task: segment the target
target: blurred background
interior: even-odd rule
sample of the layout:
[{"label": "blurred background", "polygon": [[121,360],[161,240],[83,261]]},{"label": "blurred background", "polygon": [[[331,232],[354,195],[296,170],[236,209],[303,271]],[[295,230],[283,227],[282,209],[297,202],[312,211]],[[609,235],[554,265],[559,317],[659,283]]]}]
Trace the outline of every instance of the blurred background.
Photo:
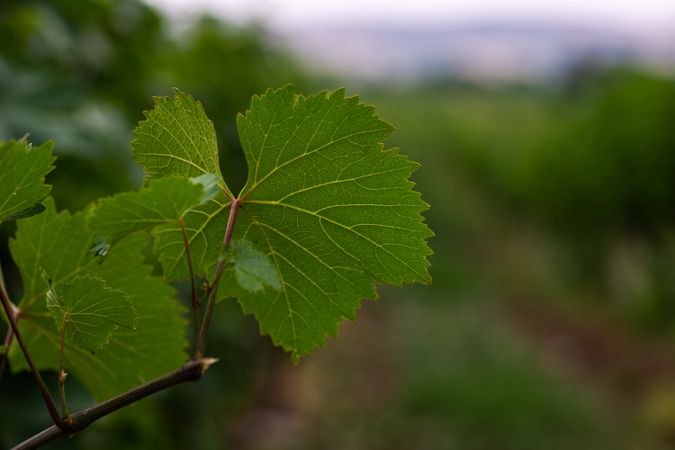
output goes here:
[{"label": "blurred background", "polygon": [[[155,95],[168,95],[173,85],[201,99],[217,130],[223,173],[235,192],[243,183],[246,170],[235,127],[235,114],[246,109],[252,94],[292,82],[304,94],[343,86],[377,108],[378,114],[398,128],[388,143],[423,164],[413,178],[431,208],[425,216],[433,230],[432,287],[381,288],[381,302],[365,302],[356,322],[342,325],[340,337],[296,366],[257,332],[257,324],[231,301],[218,305],[209,347],[220,361],[199,384],[181,386],[103,420],[71,440],[60,440],[47,448],[108,449],[402,450],[675,449],[675,3],[668,0],[536,2],[532,0],[458,2],[449,0],[312,2],[308,0],[149,0],[1,0],[0,5],[0,139],[18,138],[29,132],[33,143],[54,138],[59,162],[49,178],[58,207],[75,211],[97,198],[140,186],[141,174],[130,157],[131,131]],[[0,448],[8,448],[50,423],[29,375],[7,373],[0,384]],[[15,225],[0,227],[0,257],[12,296],[19,299],[22,283],[8,256],[7,240]],[[74,405],[86,406],[91,400],[69,379]]]}]

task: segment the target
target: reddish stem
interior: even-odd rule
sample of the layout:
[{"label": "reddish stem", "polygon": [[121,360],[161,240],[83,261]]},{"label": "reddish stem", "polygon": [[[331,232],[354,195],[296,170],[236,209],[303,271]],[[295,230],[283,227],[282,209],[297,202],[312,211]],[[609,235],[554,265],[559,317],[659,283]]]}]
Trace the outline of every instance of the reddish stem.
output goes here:
[{"label": "reddish stem", "polygon": [[194,360],[203,357],[206,344],[206,339],[214,307],[221,276],[225,266],[225,258],[224,254],[228,249],[233,233],[239,207],[242,201],[234,197],[231,203],[231,207],[223,240],[222,249],[222,254],[217,263],[214,274],[214,278],[212,284],[209,288],[209,294],[203,320],[195,347]]}]

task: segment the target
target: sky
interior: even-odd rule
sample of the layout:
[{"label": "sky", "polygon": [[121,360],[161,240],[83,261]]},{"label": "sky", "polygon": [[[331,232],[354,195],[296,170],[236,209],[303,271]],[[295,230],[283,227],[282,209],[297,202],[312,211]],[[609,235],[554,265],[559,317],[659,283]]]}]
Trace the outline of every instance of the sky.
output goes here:
[{"label": "sky", "polygon": [[402,24],[469,21],[498,19],[502,20],[515,19],[568,21],[578,23],[603,23],[609,26],[651,28],[661,29],[675,26],[675,0],[567,0],[555,2],[543,0],[423,0],[404,1],[398,0],[342,0],[338,1],[304,0],[146,0],[152,4],[160,7],[173,16],[204,9],[234,20],[259,19],[275,27],[283,28],[352,23],[356,22],[377,24],[385,22]]}]

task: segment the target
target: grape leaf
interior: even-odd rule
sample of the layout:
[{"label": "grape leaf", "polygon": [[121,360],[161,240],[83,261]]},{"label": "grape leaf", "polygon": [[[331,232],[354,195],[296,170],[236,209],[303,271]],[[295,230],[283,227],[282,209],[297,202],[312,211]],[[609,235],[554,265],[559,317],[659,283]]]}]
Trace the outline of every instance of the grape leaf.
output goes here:
[{"label": "grape leaf", "polygon": [[[430,283],[427,256],[432,253],[425,240],[433,235],[420,214],[428,208],[408,178],[419,166],[393,149],[384,150],[382,142],[394,128],[375,116],[373,107],[360,104],[357,97],[345,98],[343,89],[306,97],[295,93],[292,87],[284,87],[253,98],[250,111],[238,117],[237,124],[248,165],[248,180],[239,197],[240,209],[233,238],[250,240],[255,248],[271,258],[282,288],[251,292],[233,285],[234,271],[223,277],[223,293],[237,296],[244,311],[256,315],[262,334],[269,334],[276,344],[293,353],[294,360],[322,345],[327,335],[335,336],[343,318],[354,319],[356,309],[363,298],[376,298],[375,283]],[[147,129],[205,130],[210,123],[197,102],[178,92],[174,99],[162,98],[135,132],[134,155],[151,177],[158,173],[157,162],[146,157],[150,153],[171,161],[171,172],[190,176],[218,155],[210,139],[201,139],[202,135],[148,135]],[[200,211],[186,213],[193,257],[198,273],[203,276],[213,273],[233,197],[226,188],[224,199],[209,203]],[[184,276],[179,230],[167,226],[159,236],[157,247],[166,272],[172,277]],[[179,127],[180,116],[172,116],[170,111],[183,110],[200,111],[200,116]],[[182,148],[181,163],[174,163],[173,148]],[[168,138],[171,145],[158,142]]]},{"label": "grape leaf", "polygon": [[208,118],[202,106],[190,96],[174,88],[175,98],[155,97],[156,107],[151,111],[145,113],[146,120],[140,122],[135,130],[132,145],[136,161],[144,167],[148,177],[158,177],[170,175],[178,175],[190,177],[197,177],[204,174],[216,174],[222,180],[219,164],[215,130],[213,124]]},{"label": "grape leaf", "polygon": [[136,231],[149,230],[159,225],[179,220],[188,209],[201,203],[204,195],[204,187],[200,182],[193,183],[189,178],[171,176],[152,180],[148,185],[137,192],[127,192],[100,200],[94,211],[90,223],[91,229],[96,233],[112,241]]},{"label": "grape leaf", "polygon": [[[46,306],[47,285],[41,280],[41,267],[49,274],[56,292],[76,277],[87,274],[104,280],[107,284],[126,293],[137,314],[136,328],[121,328],[111,335],[109,343],[94,355],[70,344],[66,344],[66,369],[80,380],[90,393],[98,400],[108,398],[176,368],[186,360],[185,320],[182,316],[184,310],[174,299],[175,291],[159,277],[151,275],[152,267],[143,263],[143,252],[150,242],[148,234],[140,231],[122,239],[112,247],[103,259],[90,251],[94,242],[93,233],[88,229],[89,211],[74,214],[64,211],[57,213],[52,199],[46,199],[45,204],[47,209],[43,214],[19,221],[15,239],[10,241],[10,250],[23,278],[24,294],[19,305],[21,316],[19,324],[31,353],[40,369],[57,369],[60,337]],[[11,351],[12,370],[26,369],[26,364],[18,348],[13,344]]]},{"label": "grape leaf", "polygon": [[38,203],[49,194],[52,187],[44,184],[44,178],[54,168],[52,164],[56,158],[52,155],[53,143],[49,142],[37,147],[33,147],[25,140],[0,142],[0,222],[31,216],[41,212],[45,209]]},{"label": "grape leaf", "polygon": [[[205,277],[207,269],[220,255],[219,241],[209,240],[207,236],[221,235],[227,223],[227,213],[222,214],[228,207],[232,195],[224,182],[219,168],[215,129],[200,104],[187,94],[175,89],[173,98],[155,97],[156,107],[146,114],[146,120],[141,121],[133,133],[132,149],[135,160],[145,168],[147,177],[161,177],[171,175],[192,177],[215,174],[219,182],[220,189],[209,197],[206,202],[188,211],[184,217],[185,226],[189,233],[189,240],[195,272]],[[157,227],[153,233],[156,240],[155,246],[164,269],[165,276],[170,280],[179,280],[189,277],[189,272],[185,256],[185,247],[181,228],[174,222]]]},{"label": "grape leaf", "polygon": [[81,349],[94,353],[108,343],[112,333],[120,327],[134,329],[137,314],[126,293],[122,291],[108,287],[103,279],[86,275],[76,277],[70,282],[63,285],[58,292],[50,285],[47,292],[47,308],[51,313],[56,324],[56,330],[60,331],[64,326],[64,340]]}]

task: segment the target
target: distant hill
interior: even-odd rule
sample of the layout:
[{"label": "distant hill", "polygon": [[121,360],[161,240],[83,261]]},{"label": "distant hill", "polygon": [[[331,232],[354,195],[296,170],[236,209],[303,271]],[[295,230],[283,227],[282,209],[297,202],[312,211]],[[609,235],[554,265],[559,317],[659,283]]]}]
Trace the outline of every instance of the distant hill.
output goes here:
[{"label": "distant hill", "polygon": [[367,25],[308,28],[278,32],[304,60],[314,67],[352,78],[402,80],[433,77],[454,77],[480,82],[520,81],[543,82],[554,80],[580,64],[612,65],[619,63],[637,63],[668,71],[675,69],[675,32],[623,30],[608,25],[595,27],[569,24],[479,22],[460,25],[410,26]]}]

